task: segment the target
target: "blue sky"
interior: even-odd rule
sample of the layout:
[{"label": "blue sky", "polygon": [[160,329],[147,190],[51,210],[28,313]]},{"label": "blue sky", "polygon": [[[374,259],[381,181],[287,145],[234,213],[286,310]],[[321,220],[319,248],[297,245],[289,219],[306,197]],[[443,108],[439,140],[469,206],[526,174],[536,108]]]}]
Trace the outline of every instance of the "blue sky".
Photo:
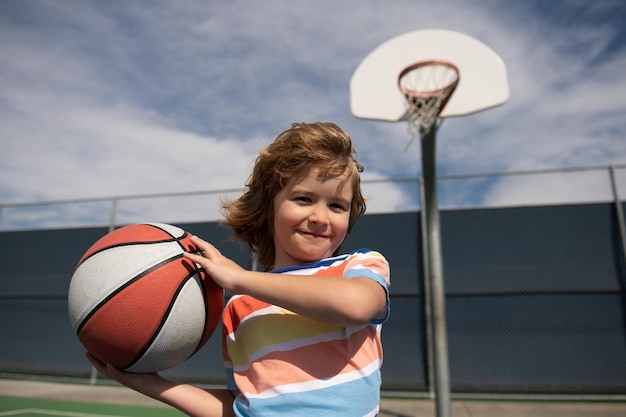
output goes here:
[{"label": "blue sky", "polygon": [[[438,171],[442,175],[619,164],[626,163],[626,5],[623,0],[535,0],[515,2],[505,0],[379,1],[375,0],[261,1],[86,1],[2,0],[0,8],[0,203],[9,203],[137,194],[242,188],[258,150],[293,122],[334,121],[353,137],[366,170],[364,179],[416,176],[420,174],[419,145],[405,150],[408,140],[406,124],[355,119],[349,109],[349,80],[361,60],[378,45],[405,32],[435,28],[454,30],[475,37],[496,51],[506,63],[511,99],[503,106],[465,117],[447,119],[438,133]],[[519,179],[482,188],[480,200],[506,201],[506,194],[549,193],[569,187],[594,189],[594,181],[571,184],[565,179],[555,179],[553,185],[538,192],[538,179]],[[371,190],[373,211],[402,210],[414,204],[417,195],[403,187],[386,184]],[[467,189],[458,192],[458,199],[477,199]]]}]

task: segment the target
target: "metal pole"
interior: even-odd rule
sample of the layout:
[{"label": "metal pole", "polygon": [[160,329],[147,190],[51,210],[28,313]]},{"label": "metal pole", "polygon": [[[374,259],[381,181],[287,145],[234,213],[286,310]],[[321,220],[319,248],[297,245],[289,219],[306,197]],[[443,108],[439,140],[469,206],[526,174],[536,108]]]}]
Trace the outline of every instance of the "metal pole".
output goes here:
[{"label": "metal pole", "polygon": [[433,322],[431,314],[432,310],[430,283],[430,278],[429,257],[428,253],[429,249],[427,244],[428,238],[426,211],[424,208],[425,202],[424,177],[419,177],[419,187],[421,207],[420,213],[421,231],[423,268],[422,266],[423,275],[424,307],[426,331],[427,366],[428,390],[429,398],[432,399],[436,398],[435,389],[433,382],[435,380],[434,371],[433,353],[435,349],[433,333]]},{"label": "metal pole", "polygon": [[613,195],[617,218],[622,250],[625,262],[626,262],[626,228],[622,206],[616,183],[615,174],[615,170],[613,166],[609,166],[609,171]]},{"label": "metal pole", "polygon": [[436,417],[447,417],[451,416],[447,331],[445,305],[445,293],[443,279],[443,269],[441,247],[440,222],[437,195],[436,170],[436,125],[433,125],[429,131],[422,133],[421,141],[422,159],[422,167],[424,182],[424,197],[423,208],[426,220],[429,274],[426,278],[430,283],[432,329],[433,333],[435,386]]},{"label": "metal pole", "polygon": [[[108,233],[112,232],[115,228],[118,197],[113,197],[111,200],[111,208],[108,229]],[[96,385],[98,378],[98,373],[95,367],[92,365],[90,375],[90,385]]]},{"label": "metal pole", "polygon": [[111,209],[109,222],[109,226],[108,230],[110,234],[115,228],[116,220],[116,214],[118,201],[118,197],[113,197],[111,203]]}]

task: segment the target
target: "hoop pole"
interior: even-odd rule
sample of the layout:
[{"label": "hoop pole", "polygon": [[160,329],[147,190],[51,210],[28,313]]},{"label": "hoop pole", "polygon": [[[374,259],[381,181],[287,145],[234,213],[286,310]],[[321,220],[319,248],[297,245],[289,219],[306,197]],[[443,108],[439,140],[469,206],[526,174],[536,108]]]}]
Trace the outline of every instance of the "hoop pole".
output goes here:
[{"label": "hoop pole", "polygon": [[[436,399],[434,383],[431,383],[435,380],[434,371],[434,351],[433,322],[431,315],[432,309],[430,285],[430,278],[429,256],[428,257],[429,250],[427,244],[423,244],[421,256],[423,260],[422,264],[423,281],[422,285],[424,296],[424,307],[426,334],[426,340],[427,352],[426,356],[428,389],[428,395],[431,400]],[[425,208],[420,210],[421,234],[422,242],[428,242],[428,231],[426,226],[427,222],[426,212]],[[424,207],[425,198],[424,183],[424,179],[423,176],[419,178],[420,201]]]},{"label": "hoop pole", "polygon": [[424,199],[422,209],[425,215],[427,232],[428,274],[426,278],[429,282],[431,309],[430,314],[433,338],[434,374],[436,411],[436,417],[449,417],[451,412],[450,401],[450,388],[447,333],[445,302],[445,291],[444,286],[439,213],[437,195],[436,170],[436,125],[421,134],[422,167],[424,182]]}]

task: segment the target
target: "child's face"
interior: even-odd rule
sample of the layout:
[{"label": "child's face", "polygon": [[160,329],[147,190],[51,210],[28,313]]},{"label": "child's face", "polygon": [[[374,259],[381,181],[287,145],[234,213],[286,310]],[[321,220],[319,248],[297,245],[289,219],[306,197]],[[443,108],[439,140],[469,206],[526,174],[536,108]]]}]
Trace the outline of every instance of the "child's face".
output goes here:
[{"label": "child's face", "polygon": [[323,181],[318,178],[318,168],[313,168],[304,176],[290,180],[287,184],[274,198],[274,241],[276,254],[274,268],[280,268],[315,261],[332,256],[343,241],[347,233],[353,192],[349,182],[345,182],[347,172],[340,176]]}]

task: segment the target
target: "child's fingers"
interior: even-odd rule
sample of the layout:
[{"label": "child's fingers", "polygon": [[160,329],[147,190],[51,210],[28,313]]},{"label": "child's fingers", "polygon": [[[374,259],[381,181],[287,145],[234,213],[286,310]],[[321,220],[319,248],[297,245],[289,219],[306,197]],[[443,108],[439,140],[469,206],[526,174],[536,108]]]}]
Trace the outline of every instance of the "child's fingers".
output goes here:
[{"label": "child's fingers", "polygon": [[199,255],[206,258],[211,258],[212,255],[219,255],[220,253],[218,249],[213,246],[213,245],[194,235],[191,239],[195,246],[196,245],[198,249],[201,249],[196,253]]},{"label": "child's fingers", "polygon": [[85,352],[85,356],[89,361],[98,371],[104,375],[109,376],[109,372],[105,363],[102,362],[96,358],[91,354],[89,352]]}]

